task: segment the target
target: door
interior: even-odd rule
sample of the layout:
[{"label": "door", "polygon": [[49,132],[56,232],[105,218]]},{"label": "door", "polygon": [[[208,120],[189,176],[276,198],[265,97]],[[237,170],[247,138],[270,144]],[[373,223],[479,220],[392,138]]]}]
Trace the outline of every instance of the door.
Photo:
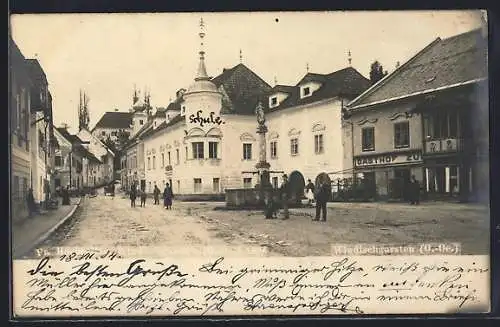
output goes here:
[{"label": "door", "polygon": [[410,170],[406,168],[401,168],[399,169],[395,169],[394,174],[394,179],[395,177],[394,184],[394,190],[393,197],[397,199],[399,199],[408,200],[409,198],[410,174]]},{"label": "door", "polygon": [[141,180],[140,185],[142,191],[145,191],[146,186],[146,182],[145,180]]},{"label": "door", "polygon": [[374,198],[376,195],[376,189],[375,172],[365,172],[363,175],[363,179],[364,197],[367,198]]}]

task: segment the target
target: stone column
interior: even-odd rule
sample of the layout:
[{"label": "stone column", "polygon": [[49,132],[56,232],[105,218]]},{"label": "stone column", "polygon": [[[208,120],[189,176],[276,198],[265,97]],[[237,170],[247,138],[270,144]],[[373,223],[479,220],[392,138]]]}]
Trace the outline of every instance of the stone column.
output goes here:
[{"label": "stone column", "polygon": [[270,165],[267,161],[266,150],[266,134],[268,130],[265,124],[265,118],[262,104],[259,102],[256,108],[256,112],[258,125],[257,130],[257,134],[259,134],[259,162],[255,165],[259,175],[259,188],[260,200],[259,202],[263,205],[265,205],[265,198],[270,196],[269,192],[272,187],[270,181],[269,171]]}]

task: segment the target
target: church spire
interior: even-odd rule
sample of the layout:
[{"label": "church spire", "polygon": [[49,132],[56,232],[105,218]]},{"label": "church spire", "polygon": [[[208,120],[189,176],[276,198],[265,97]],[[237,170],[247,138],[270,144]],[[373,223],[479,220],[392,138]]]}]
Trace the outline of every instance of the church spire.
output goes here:
[{"label": "church spire", "polygon": [[206,69],[204,60],[205,58],[204,45],[203,41],[205,36],[205,24],[202,17],[201,17],[200,22],[200,30],[199,34],[200,40],[200,52],[199,50],[200,59],[198,67],[197,75],[195,79],[197,81],[205,80],[209,80],[210,79],[208,76]]}]

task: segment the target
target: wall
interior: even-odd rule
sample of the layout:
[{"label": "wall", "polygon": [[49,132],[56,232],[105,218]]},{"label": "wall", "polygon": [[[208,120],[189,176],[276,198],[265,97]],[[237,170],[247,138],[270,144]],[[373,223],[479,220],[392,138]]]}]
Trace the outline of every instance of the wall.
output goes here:
[{"label": "wall", "polygon": [[[378,106],[368,111],[355,113],[350,120],[354,125],[354,156],[382,153],[414,150],[422,150],[422,126],[421,117],[418,113],[407,117],[406,114],[416,105],[411,102],[402,102]],[[394,145],[394,124],[400,122],[409,121],[410,139],[410,144],[409,148],[396,149]],[[375,127],[375,151],[362,151],[362,128],[369,127]],[[398,114],[401,114],[396,119],[392,119]]]},{"label": "wall", "polygon": [[[297,107],[271,113],[267,115],[267,124],[268,128],[266,149],[268,160],[271,165],[270,170],[281,170],[288,174],[295,170],[300,171],[306,181],[310,179],[314,181],[317,175],[324,172],[328,173],[341,172],[345,169],[342,154],[341,114],[341,101],[334,99],[325,101],[319,102],[304,106]],[[323,153],[316,154],[314,146],[314,134],[323,134]],[[299,155],[291,155],[290,140],[295,137],[299,139]],[[273,159],[270,156],[271,152],[270,141],[278,141],[277,158]],[[332,174],[332,178],[339,174]]]}]

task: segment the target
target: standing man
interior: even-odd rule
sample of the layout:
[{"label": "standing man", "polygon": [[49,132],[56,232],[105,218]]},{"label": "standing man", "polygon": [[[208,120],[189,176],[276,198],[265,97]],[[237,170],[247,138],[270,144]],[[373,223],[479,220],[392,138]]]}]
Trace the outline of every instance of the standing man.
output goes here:
[{"label": "standing man", "polygon": [[155,183],[153,195],[154,195],[154,204],[157,205],[159,204],[159,200],[160,190],[156,184]]},{"label": "standing man", "polygon": [[283,208],[283,215],[282,220],[284,220],[289,219],[289,215],[288,204],[290,188],[289,185],[288,178],[286,174],[284,174],[282,183],[280,187],[280,191],[282,204]]},{"label": "standing man", "polygon": [[163,193],[164,205],[165,208],[170,210],[172,205],[173,193],[173,192],[168,182],[166,185]]},{"label": "standing man", "polygon": [[[315,221],[326,221],[327,211],[327,204],[329,197],[330,192],[327,183],[323,181],[321,181],[319,186],[316,192],[316,214],[315,219],[312,220]],[[321,214],[321,218],[320,220],[320,216]]]},{"label": "standing man", "polygon": [[410,185],[410,204],[414,205],[418,205],[420,202],[420,185],[418,181],[416,180],[415,175],[412,175]]},{"label": "standing man", "polygon": [[131,186],[130,194],[131,206],[135,208],[135,202],[137,195],[137,191],[135,182],[133,182]]}]

